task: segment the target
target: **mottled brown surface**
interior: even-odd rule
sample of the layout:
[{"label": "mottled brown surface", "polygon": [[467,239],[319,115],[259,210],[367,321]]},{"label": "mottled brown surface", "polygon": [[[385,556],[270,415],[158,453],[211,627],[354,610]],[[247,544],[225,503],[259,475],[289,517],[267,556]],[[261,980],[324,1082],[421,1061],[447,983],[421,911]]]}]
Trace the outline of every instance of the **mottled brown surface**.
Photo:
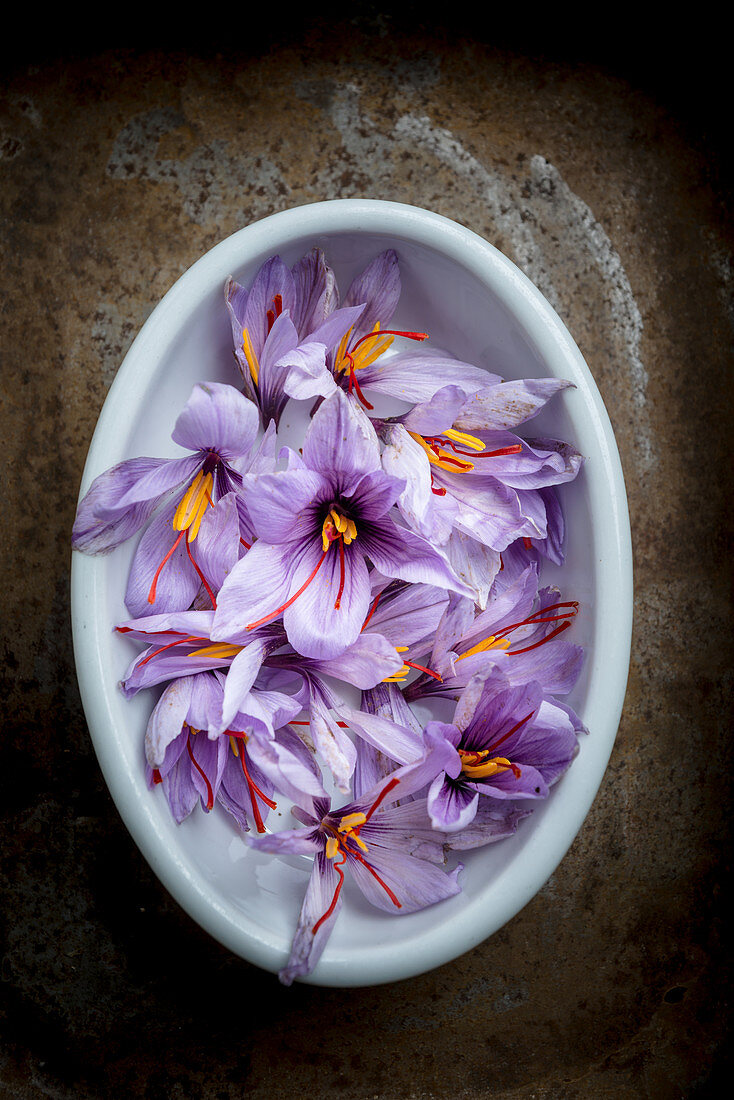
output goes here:
[{"label": "mottled brown surface", "polygon": [[[2,769],[2,961],[0,989],[0,1095],[4,1097],[314,1098],[664,1098],[719,1095],[728,1035],[729,944],[721,895],[728,881],[730,620],[731,234],[726,211],[728,163],[704,96],[687,104],[667,71],[647,73],[594,49],[528,51],[482,36],[397,27],[376,6],[335,33],[319,23],[256,50],[245,23],[225,42],[227,50],[99,50],[58,60],[52,42],[7,60],[0,118],[0,197],[3,235],[2,378],[4,624]],[[563,317],[592,368],[615,426],[628,485],[636,565],[636,619],[629,689],[618,739],[602,788],[581,833],[548,885],[513,921],[475,951],[425,976],[391,986],[345,992],[297,986],[289,990],[213,943],[171,900],[133,846],[101,780],[79,701],[69,637],[68,540],[85,453],[109,384],[136,332],[164,292],[202,252],[236,229],[273,211],[317,199],[359,196],[401,200],[451,216],[494,242],[535,280]]]}]

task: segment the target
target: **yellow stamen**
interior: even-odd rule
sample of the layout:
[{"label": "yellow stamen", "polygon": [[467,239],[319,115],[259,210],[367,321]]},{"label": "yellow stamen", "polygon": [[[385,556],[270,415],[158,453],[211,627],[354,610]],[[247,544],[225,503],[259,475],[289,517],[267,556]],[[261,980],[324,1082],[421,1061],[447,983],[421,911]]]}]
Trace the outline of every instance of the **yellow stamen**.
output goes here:
[{"label": "yellow stamen", "polygon": [[329,513],[332,518],[337,531],[340,533],[346,531],[348,522],[346,518],[338,513],[333,508]]},{"label": "yellow stamen", "polygon": [[477,451],[482,451],[486,448],[482,440],[472,435],[453,429],[449,429],[441,433],[446,437],[457,443],[471,448]]},{"label": "yellow stamen", "polygon": [[339,851],[339,842],[337,838],[333,836],[329,836],[326,841],[326,855],[328,859],[334,859]]},{"label": "yellow stamen", "polygon": [[506,638],[496,638],[492,635],[481,641],[462,654],[457,657],[457,661],[490,649],[499,648],[506,650],[511,644],[510,640]]},{"label": "yellow stamen", "polygon": [[211,472],[205,475],[201,469],[189,487],[177,508],[172,521],[173,529],[179,531],[188,530],[191,542],[196,538],[203,517],[208,506],[212,503],[211,494],[213,487],[213,476]]},{"label": "yellow stamen", "polygon": [[188,656],[205,656],[213,660],[233,658],[241,651],[242,647],[236,645],[224,643],[213,643],[191,652]]},{"label": "yellow stamen", "polygon": [[351,831],[355,827],[364,824],[367,820],[366,815],[361,812],[356,812],[344,816],[341,820],[338,831],[342,833]]},{"label": "yellow stamen", "polygon": [[380,336],[380,324],[376,323],[373,334],[362,340],[352,353],[348,354],[349,341],[352,333],[351,328],[341,340],[336,353],[334,370],[337,374],[347,369],[360,370],[370,365],[388,349],[393,342],[393,336]]},{"label": "yellow stamen", "polygon": [[474,463],[462,459],[458,459],[443,448],[439,447],[434,450],[421,435],[409,430],[409,435],[422,447],[431,463],[448,472],[457,473],[467,472],[474,468]]},{"label": "yellow stamen", "polygon": [[[512,765],[507,758],[495,757],[495,758],[470,765],[462,761],[462,774],[468,778],[473,779],[485,778],[496,774],[500,774],[510,769]],[[476,757],[481,756],[481,753],[471,754]]]},{"label": "yellow stamen", "polygon": [[341,536],[345,545],[349,545],[357,536],[357,529],[354,521],[337,512],[335,509],[331,509],[322,526],[322,549],[326,554],[331,543]]},{"label": "yellow stamen", "polygon": [[230,744],[234,755],[237,757],[239,756],[239,750],[237,745],[236,738],[230,735],[229,738]]},{"label": "yellow stamen", "polygon": [[259,375],[259,365],[248,330],[245,327],[242,332],[243,340],[243,349],[248,365],[253,382],[257,387]]}]

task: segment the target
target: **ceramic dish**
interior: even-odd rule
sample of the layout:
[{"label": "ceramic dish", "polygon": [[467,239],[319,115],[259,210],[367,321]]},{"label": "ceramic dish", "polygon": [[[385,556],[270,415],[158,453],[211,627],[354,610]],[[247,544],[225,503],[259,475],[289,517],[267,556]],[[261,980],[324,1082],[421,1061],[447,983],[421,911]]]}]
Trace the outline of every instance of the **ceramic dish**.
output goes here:
[{"label": "ceramic dish", "polygon": [[[628,674],[632,612],[631,550],[627,504],[619,456],[608,417],[590,372],[563,323],[530,281],[494,247],[464,227],[426,210],[384,201],[338,200],[290,209],[240,230],[204,255],[173,286],[147,320],[120,367],[103,408],[91,444],[81,486],[83,494],[95,476],[122,459],[142,455],[173,457],[182,452],[169,440],[173,425],[195,382],[205,379],[236,384],[229,325],[222,292],[228,275],[247,285],[265,259],[276,253],[291,265],[314,245],[322,246],[342,288],[379,252],[390,246],[398,252],[403,290],[395,327],[430,330],[432,343],[506,378],[557,376],[576,384],[543,409],[531,433],[570,440],[587,458],[580,477],[560,490],[567,523],[566,562],[561,572],[547,567],[542,582],[562,582],[563,593],[581,603],[573,638],[587,649],[584,671],[569,700],[590,731],[569,771],[510,839],[463,855],[462,894],[413,915],[395,917],[371,908],[356,890],[345,888],[345,907],[310,983],[334,986],[370,985],[414,976],[469,951],[519,912],[549,878],[580,829],[600,785],[616,735]],[[194,920],[234,953],[274,973],[285,963],[310,869],[310,860],[271,857],[250,850],[225,812],[195,813],[178,827],[160,790],[147,789],[143,767],[143,734],[156,695],[148,690],[127,701],[117,686],[137,648],[112,629],[127,616],[123,596],[134,540],[102,558],[73,554],[72,605],[75,658],[86,717],[103,774],[127,828],[161,881]]]}]

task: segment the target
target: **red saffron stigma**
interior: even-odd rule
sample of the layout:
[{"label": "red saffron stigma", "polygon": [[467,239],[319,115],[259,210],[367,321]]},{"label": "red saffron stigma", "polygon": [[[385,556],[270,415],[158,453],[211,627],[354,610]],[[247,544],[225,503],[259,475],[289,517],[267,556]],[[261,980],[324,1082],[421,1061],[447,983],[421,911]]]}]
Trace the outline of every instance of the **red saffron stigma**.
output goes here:
[{"label": "red saffron stigma", "polygon": [[497,748],[511,736],[515,732],[532,718],[534,711],[532,711],[517,723],[507,732],[500,737],[487,751],[490,753],[494,754]]},{"label": "red saffron stigma", "polygon": [[363,393],[357,379],[351,354],[347,353],[347,357],[350,361],[350,371],[348,392],[352,393],[352,386],[356,392],[358,398],[366,410],[373,410],[374,406],[368,402]]},{"label": "red saffron stigma", "polygon": [[361,343],[370,338],[375,336],[394,335],[400,336],[415,340],[420,342],[428,338],[429,333],[410,332],[406,331],[382,329],[377,329],[366,334],[357,341],[352,349],[352,353],[358,348]]},{"label": "red saffron stigma", "polygon": [[314,579],[325,559],[328,551],[324,551],[318,563],[313,571],[298,591],[283,605],[271,613],[268,614],[259,620],[246,626],[246,630],[252,630],[261,625],[271,620],[283,612],[294,603],[296,599],[300,596]]},{"label": "red saffron stigma", "polygon": [[152,776],[154,784],[162,784],[162,777],[158,769],[152,769]]},{"label": "red saffron stigma", "polygon": [[213,790],[209,781],[205,773],[194,757],[192,749],[189,735],[186,742],[189,757],[197,770],[206,784],[207,796],[206,810],[209,811],[213,808],[214,797]]},{"label": "red saffron stigma", "polygon": [[458,445],[449,439],[442,440],[441,446],[450,446],[455,452],[472,458],[493,457],[501,457],[519,453],[522,451],[522,445],[518,444],[492,450],[488,450],[479,452],[461,449]]},{"label": "red saffron stigma", "polygon": [[188,530],[187,529],[185,544],[188,557],[200,579],[209,597],[212,604],[212,608],[216,610],[217,606],[216,600],[214,594],[203,573],[194,558],[191,552]]},{"label": "red saffron stigma", "polygon": [[167,562],[171,557],[178,546],[186,531],[182,529],[172,546],[159,565],[153,578],[148,595],[148,602],[152,605],[155,601],[156,595],[157,583],[163,568]]},{"label": "red saffron stigma", "polygon": [[512,651],[508,650],[508,656],[517,655],[530,651],[544,644],[561,633],[572,625],[569,621],[564,621],[555,629],[538,641],[522,649]]},{"label": "red saffron stigma", "polygon": [[337,597],[334,606],[335,611],[340,609],[341,597],[343,593],[345,584],[345,559],[344,542],[343,537],[340,537],[339,542],[340,568],[340,582]]},{"label": "red saffron stigma", "polygon": [[395,788],[400,783],[400,779],[393,777],[385,786],[371,806],[365,814],[366,820],[369,820],[389,792]]},{"label": "red saffron stigma", "polygon": [[380,591],[376,597],[366,618],[361,628],[361,632],[363,632],[367,626],[370,620],[374,614],[382,594]]},{"label": "red saffron stigma", "polygon": [[402,904],[393,892],[387,885],[375,870],[363,857],[360,853],[350,850],[350,854],[354,856],[366,869],[372,875],[387,894],[390,899],[397,908],[402,908]]},{"label": "red saffron stigma", "polygon": [[[310,720],[292,720],[287,724],[292,725],[309,725],[311,724]],[[337,726],[344,728],[349,728],[348,723],[341,721],[337,721]]]},{"label": "red saffron stigma", "polygon": [[195,636],[189,635],[187,636],[183,635],[175,641],[157,648],[148,654],[138,663],[137,667],[140,668],[158,654],[173,647],[186,642],[194,642],[204,640]]},{"label": "red saffron stigma", "polygon": [[344,881],[344,873],[341,868],[346,859],[346,852],[343,852],[343,858],[337,863],[335,861],[333,865],[340,878],[335,890],[331,903],[325,912],[312,927],[312,934],[315,935],[321,925],[331,916],[336,906]]},{"label": "red saffron stigma", "polygon": [[277,317],[279,317],[282,312],[282,295],[279,293],[274,295],[273,300],[274,309],[268,309],[266,313],[269,334]]},{"label": "red saffron stigma", "polygon": [[428,668],[413,662],[407,660],[403,662],[410,667],[416,669],[425,673],[437,680],[437,681],[442,682],[442,677],[436,672]]},{"label": "red saffron stigma", "polygon": [[245,547],[248,551],[251,547],[253,545],[247,542],[240,536],[239,542]]},{"label": "red saffron stigma", "polygon": [[257,796],[267,805],[274,810],[277,806],[276,802],[267,797],[254,782],[250,776],[245,761],[244,745],[240,753],[240,760],[243,773],[248,786],[250,799],[257,830],[260,834],[266,831],[262,816],[257,801]]}]

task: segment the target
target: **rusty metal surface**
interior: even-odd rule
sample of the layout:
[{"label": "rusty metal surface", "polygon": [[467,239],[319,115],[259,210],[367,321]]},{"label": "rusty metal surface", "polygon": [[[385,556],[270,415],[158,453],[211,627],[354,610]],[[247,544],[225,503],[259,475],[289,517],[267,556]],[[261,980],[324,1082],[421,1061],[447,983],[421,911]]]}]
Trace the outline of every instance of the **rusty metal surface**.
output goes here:
[{"label": "rusty metal surface", "polygon": [[[2,767],[2,966],[0,988],[0,1093],[1,1097],[320,1098],[660,1098],[714,1095],[726,1054],[729,945],[723,916],[730,796],[730,627],[731,227],[727,220],[727,161],[716,132],[674,97],[611,62],[493,44],[491,37],[398,27],[372,6],[359,19],[317,20],[258,49],[112,49],[8,59],[0,115],[0,196],[3,240],[2,379],[4,623]],[[95,761],[76,689],[68,617],[69,535],[85,453],[105,394],[129,344],[160,297],[200,254],[234,230],[277,209],[326,198],[366,196],[414,203],[454,218],[493,242],[533,279],[565,320],[600,386],[617,434],[629,492],[636,566],[636,619],[628,696],[610,768],[581,834],[545,888],[515,919],[475,951],[427,975],[391,986],[345,991],[280,985],[210,941],[169,898],[132,844],[108,796]]]}]

